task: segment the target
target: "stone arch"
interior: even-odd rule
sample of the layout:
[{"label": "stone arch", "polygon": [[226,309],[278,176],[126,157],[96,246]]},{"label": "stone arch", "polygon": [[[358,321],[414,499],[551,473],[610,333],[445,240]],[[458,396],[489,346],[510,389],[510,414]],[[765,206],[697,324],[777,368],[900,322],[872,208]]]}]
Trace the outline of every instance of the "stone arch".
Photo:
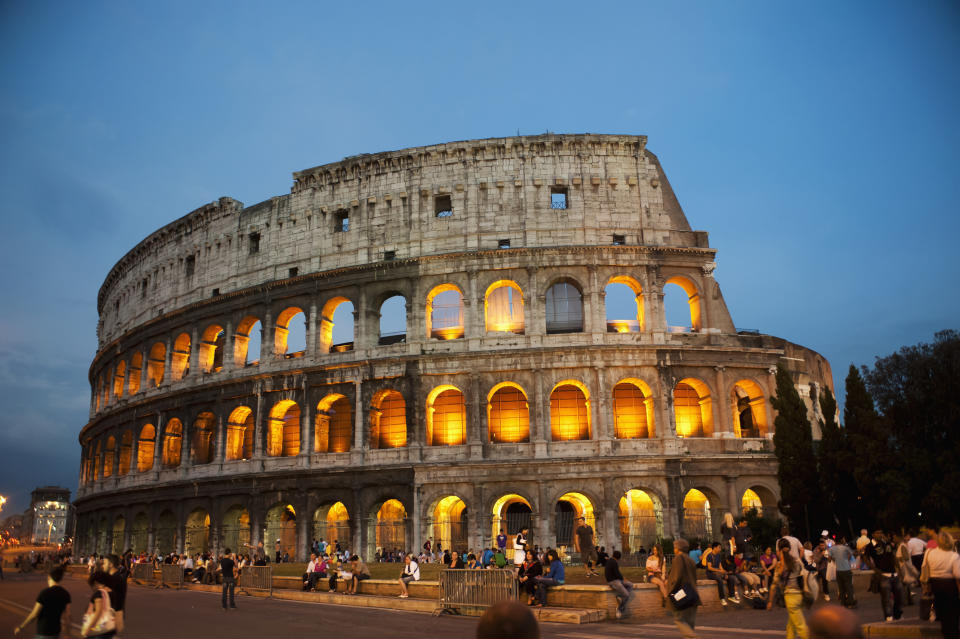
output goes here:
[{"label": "stone arch", "polygon": [[133,518],[130,537],[131,550],[136,554],[148,552],[148,548],[149,526],[150,528],[149,518],[145,512],[140,511]]},{"label": "stone arch", "polygon": [[120,442],[118,466],[118,475],[122,476],[128,474],[131,469],[131,461],[133,445],[133,436],[132,431],[128,429],[123,432]]},{"label": "stone arch", "polygon": [[547,334],[577,333],[584,331],[583,287],[571,277],[564,277],[552,282],[548,287],[544,296],[545,310],[545,330]]},{"label": "stone arch", "polygon": [[190,556],[200,553],[204,553],[210,551],[210,529],[211,521],[209,513],[204,508],[196,508],[190,512],[185,521],[184,552]]},{"label": "stone arch", "polygon": [[434,500],[427,511],[430,516],[427,532],[428,537],[432,537],[443,549],[456,550],[462,553],[468,548],[468,514],[466,502],[459,496],[455,494],[449,494]]},{"label": "stone arch", "polygon": [[654,407],[653,395],[649,385],[641,379],[635,378],[627,378],[619,381],[612,390],[614,427],[615,438],[622,439],[651,438],[655,436]]},{"label": "stone arch", "polygon": [[[301,345],[299,344],[293,345],[289,343],[289,336],[291,329],[291,325],[298,316],[302,318],[304,335],[305,332],[306,315],[302,309],[296,306],[292,306],[284,309],[277,317],[274,329],[274,355],[282,357],[298,357],[303,355],[304,350],[292,350],[293,347]],[[297,327],[298,333],[300,327]]]},{"label": "stone arch", "polygon": [[260,349],[263,329],[261,320],[253,315],[247,315],[238,323],[234,338],[234,363],[236,367],[240,368],[259,364]]},{"label": "stone arch", "polygon": [[751,484],[751,486],[745,489],[741,497],[740,509],[743,515],[753,508],[756,508],[758,516],[762,516],[766,513],[776,512],[777,508],[777,500],[776,493],[769,488],[761,484]]},{"label": "stone arch", "polygon": [[130,367],[127,385],[129,395],[134,395],[138,393],[140,389],[140,384],[142,375],[143,359],[143,353],[138,351],[131,356],[130,363]]},{"label": "stone arch", "polygon": [[318,403],[315,418],[315,434],[314,451],[339,453],[347,452],[351,449],[354,435],[353,407],[349,399],[344,395],[337,393],[330,393]]},{"label": "stone arch", "polygon": [[689,331],[698,332],[702,329],[701,308],[701,297],[696,283],[689,277],[682,275],[675,275],[666,280],[664,287],[665,306],[669,303],[668,296],[671,295],[668,286],[675,285],[682,289],[687,298],[687,304],[689,309],[690,323],[689,327],[681,326],[668,326],[668,331],[673,332],[685,332]]},{"label": "stone arch", "polygon": [[708,385],[699,379],[688,377],[679,381],[674,388],[673,392],[676,429],[678,437],[710,437],[713,432],[713,418],[712,399]]},{"label": "stone arch", "polygon": [[181,461],[181,452],[182,446],[183,428],[180,419],[173,418],[168,421],[164,432],[162,458],[162,463],[165,468],[174,468],[179,466]]},{"label": "stone arch", "polygon": [[171,377],[173,381],[178,381],[184,378],[189,372],[189,362],[191,351],[191,337],[188,333],[184,332],[177,336],[174,342],[173,352],[171,356]]},{"label": "stone arch", "polygon": [[123,397],[126,378],[126,361],[121,359],[114,370],[113,385],[113,396],[118,399]]},{"label": "stone arch", "polygon": [[730,406],[732,413],[734,432],[740,438],[756,437],[764,437],[768,434],[767,413],[767,403],[762,388],[755,381],[748,379],[741,379],[733,384],[730,394]]},{"label": "stone arch", "polygon": [[148,383],[151,387],[155,388],[162,384],[164,379],[165,371],[166,345],[161,342],[155,342],[151,348],[149,353],[147,365],[147,377]]},{"label": "stone arch", "polygon": [[379,323],[379,333],[378,344],[383,345],[405,342],[406,336],[407,298],[402,294],[391,291],[386,298],[381,301],[378,307]]},{"label": "stone arch", "polygon": [[641,284],[633,277],[625,275],[617,275],[610,278],[604,288],[604,298],[607,332],[625,333],[634,332],[642,332],[644,328],[644,307]]},{"label": "stone arch", "polygon": [[251,543],[251,519],[249,510],[243,505],[234,503],[224,513],[221,526],[222,536],[222,547],[238,552],[247,544]]},{"label": "stone arch", "polygon": [[428,294],[426,302],[426,321],[427,339],[439,339],[448,340],[462,338],[464,334],[464,313],[463,294],[461,289],[452,283],[445,283],[434,287]]},{"label": "stone arch", "polygon": [[[509,537],[516,536],[525,527],[532,531],[534,509],[532,505],[533,501],[518,492],[511,492],[496,497],[490,508],[492,528],[491,535],[494,539],[502,528]],[[513,551],[512,544],[508,543],[507,554],[512,558]]]},{"label": "stone arch", "polygon": [[663,516],[663,509],[661,500],[655,492],[642,488],[631,488],[619,499],[618,508],[619,527],[621,542],[621,548],[625,555],[635,551],[642,546],[648,547],[657,540],[664,537]]},{"label": "stone arch", "polygon": [[370,420],[371,448],[388,448],[405,447],[407,443],[406,403],[402,394],[394,389],[385,389],[375,393],[371,403]]},{"label": "stone arch", "polygon": [[177,537],[177,522],[174,513],[169,510],[163,510],[157,520],[155,539],[157,554],[167,555],[176,549]]},{"label": "stone arch", "polygon": [[591,439],[591,423],[590,396],[587,388],[581,381],[569,379],[556,383],[550,393],[550,412],[551,434],[553,441],[585,440]]},{"label": "stone arch", "polygon": [[590,526],[596,534],[597,526],[593,501],[581,491],[570,491],[562,494],[554,501],[554,527],[556,547],[565,546],[575,548],[574,536],[580,516],[584,518],[586,525]]},{"label": "stone arch", "polygon": [[333,503],[328,503],[316,508],[313,514],[313,538],[317,540],[323,539],[331,544],[342,541],[348,544],[352,537],[349,512],[345,504],[341,500]]},{"label": "stone arch", "polygon": [[122,515],[118,515],[114,518],[111,530],[111,537],[110,552],[119,556],[123,554],[125,550],[123,546],[127,523],[125,519]]},{"label": "stone arch", "polygon": [[95,457],[92,459],[93,475],[93,481],[100,480],[102,471],[100,460],[102,459],[103,451],[103,442],[102,439],[97,441]]},{"label": "stone arch", "polygon": [[426,404],[426,445],[463,445],[466,440],[466,412],[464,394],[460,389],[452,385],[447,384],[438,386],[431,390],[427,397]]},{"label": "stone arch", "polygon": [[[321,316],[319,349],[321,353],[340,352],[346,352],[354,349],[356,327],[354,319],[355,307],[352,301],[342,296],[336,296],[327,301],[322,307]],[[343,331],[350,334],[350,340],[335,343],[334,329],[338,324],[342,327],[349,327]]]},{"label": "stone arch", "polygon": [[213,461],[214,451],[214,439],[217,426],[216,421],[216,416],[211,411],[205,411],[198,414],[193,423],[191,430],[192,439],[191,446],[191,464],[206,464]]},{"label": "stone arch", "polygon": [[297,514],[292,504],[280,501],[267,510],[265,521],[266,537],[264,544],[267,553],[272,549],[275,556],[278,542],[281,554],[286,553],[293,558],[297,558],[297,550],[300,546],[297,537]]},{"label": "stone arch", "polygon": [[286,399],[276,402],[270,412],[268,432],[267,455],[275,457],[282,456],[286,457],[299,455],[300,447],[300,422],[301,412],[298,404],[292,400]]},{"label": "stone arch", "polygon": [[522,288],[513,280],[501,279],[492,283],[487,287],[484,298],[485,302],[484,311],[486,332],[505,332],[519,334],[523,334],[525,330],[524,303]]},{"label": "stone arch", "polygon": [[487,412],[488,438],[491,443],[506,443],[529,442],[529,405],[528,398],[523,388],[518,384],[511,381],[497,383],[489,392],[487,398]]},{"label": "stone arch", "polygon": [[226,431],[226,440],[225,457],[226,461],[251,459],[253,454],[254,424],[254,417],[252,408],[242,405],[233,409],[228,419]]},{"label": "stone arch", "polygon": [[104,461],[102,474],[103,478],[112,477],[117,445],[115,437],[111,435],[107,438],[103,457]]},{"label": "stone arch", "polygon": [[138,440],[137,453],[137,471],[142,473],[153,469],[156,441],[156,430],[154,426],[148,423],[141,428]]},{"label": "stone arch", "polygon": [[690,488],[684,495],[684,499],[682,503],[683,531],[688,539],[693,538],[704,540],[712,540],[714,533],[713,520],[719,507],[719,500],[711,490],[702,487],[700,488]]},{"label": "stone arch", "polygon": [[206,328],[202,334],[199,346],[198,355],[200,370],[205,373],[217,372],[222,370],[223,362],[223,355],[225,332],[221,325],[213,324]]},{"label": "stone arch", "polygon": [[395,498],[382,498],[374,503],[370,519],[373,529],[368,537],[368,555],[372,556],[377,548],[392,550],[396,548],[407,549],[407,510],[402,500]]}]

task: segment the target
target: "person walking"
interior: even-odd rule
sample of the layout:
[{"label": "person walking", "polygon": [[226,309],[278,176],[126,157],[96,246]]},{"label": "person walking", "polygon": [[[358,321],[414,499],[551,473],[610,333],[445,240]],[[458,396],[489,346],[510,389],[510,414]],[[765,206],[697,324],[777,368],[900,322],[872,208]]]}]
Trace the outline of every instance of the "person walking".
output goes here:
[{"label": "person walking", "polygon": [[621,618],[628,615],[627,606],[630,601],[634,597],[633,584],[624,578],[619,569],[619,561],[621,554],[619,550],[614,550],[611,558],[608,559],[604,567],[604,575],[608,586],[614,591],[615,595],[619,602],[616,611],[616,618]]},{"label": "person walking", "polygon": [[941,631],[944,639],[957,639],[960,620],[960,555],[954,551],[954,540],[948,532],[941,531],[937,538],[938,546],[926,551],[923,560],[920,579],[926,589],[933,594],[936,616],[941,625]]},{"label": "person walking", "polygon": [[94,637],[106,639],[114,637],[116,632],[114,613],[110,603],[109,588],[110,577],[107,573],[97,569],[88,579],[88,583],[93,593],[83,620],[81,631],[81,638]]},{"label": "person walking", "polygon": [[57,566],[50,571],[47,578],[47,587],[38,594],[34,607],[24,621],[14,629],[14,635],[21,633],[25,627],[36,619],[37,621],[35,636],[39,638],[57,638],[61,636],[69,636],[71,599],[68,591],[59,585],[63,578],[65,570],[63,566]]},{"label": "person walking", "polygon": [[[683,636],[688,639],[694,639],[698,636],[695,631],[697,608],[700,604],[700,599],[696,587],[697,579],[696,566],[687,554],[690,545],[684,538],[679,538],[674,541],[674,558],[666,584],[666,588],[671,597],[674,621]],[[678,608],[681,604],[675,599],[681,590],[687,603],[683,608]]]},{"label": "person walking", "polygon": [[875,574],[875,578],[879,580],[879,589],[884,618],[888,622],[902,618],[904,596],[902,583],[897,571],[896,556],[896,546],[890,541],[882,530],[875,530],[872,542],[864,548],[864,554]]},{"label": "person walking", "polygon": [[840,604],[847,608],[855,608],[857,604],[854,594],[853,583],[852,562],[856,561],[854,553],[847,544],[846,538],[841,536],[838,542],[829,549],[829,556],[834,562],[836,569],[837,598]]},{"label": "person walking", "polygon": [[786,639],[807,639],[808,632],[802,610],[803,602],[803,593],[800,562],[792,554],[791,542],[782,537],[777,543],[778,560],[767,606],[768,610],[772,609],[774,602],[777,598],[777,592],[782,593],[783,601],[788,613],[786,632]]},{"label": "person walking", "polygon": [[580,555],[585,568],[586,577],[599,576],[599,573],[593,569],[594,562],[598,559],[596,547],[594,541],[594,529],[586,523],[585,518],[581,516],[577,520],[578,526],[575,531],[574,541],[576,550]]},{"label": "person walking", "polygon": [[104,568],[110,578],[109,591],[111,606],[114,611],[116,632],[115,636],[119,638],[123,634],[125,627],[125,603],[127,592],[127,580],[128,572],[117,555],[111,554],[105,557]]},{"label": "person walking", "polygon": [[229,608],[236,609],[235,600],[235,591],[237,576],[237,565],[234,559],[230,548],[225,548],[225,554],[220,560],[219,565],[222,581],[222,599],[221,597],[222,608],[226,611],[228,608],[228,593],[229,595]]}]

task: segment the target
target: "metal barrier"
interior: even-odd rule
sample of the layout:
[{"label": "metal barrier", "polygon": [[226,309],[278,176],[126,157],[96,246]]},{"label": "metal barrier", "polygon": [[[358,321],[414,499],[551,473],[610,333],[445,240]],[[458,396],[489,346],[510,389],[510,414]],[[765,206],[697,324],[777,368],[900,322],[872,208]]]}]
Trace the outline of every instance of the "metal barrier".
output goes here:
[{"label": "metal barrier", "polygon": [[241,571],[238,584],[240,592],[251,594],[251,591],[260,592],[266,592],[268,597],[272,595],[272,566],[245,566]]},{"label": "metal barrier", "polygon": [[518,585],[515,572],[511,570],[444,569],[439,574],[439,603],[438,614],[442,612],[479,615],[487,608],[502,601],[516,600],[518,596]]},{"label": "metal barrier", "polygon": [[148,563],[136,563],[132,565],[131,578],[137,583],[142,585],[148,583],[152,583],[154,580],[154,567],[152,562]]},{"label": "metal barrier", "polygon": [[182,566],[171,564],[161,564],[161,579],[159,587],[165,587],[181,589],[184,581],[184,572]]}]

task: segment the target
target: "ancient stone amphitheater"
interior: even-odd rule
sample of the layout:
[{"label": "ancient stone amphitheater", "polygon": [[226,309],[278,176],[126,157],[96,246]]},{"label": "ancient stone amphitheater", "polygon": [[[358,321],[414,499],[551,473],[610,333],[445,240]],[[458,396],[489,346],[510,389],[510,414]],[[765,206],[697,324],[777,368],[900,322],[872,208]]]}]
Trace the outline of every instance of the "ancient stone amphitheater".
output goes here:
[{"label": "ancient stone amphitheater", "polygon": [[[829,364],[819,354],[779,338],[735,328],[713,274],[715,254],[704,231],[692,231],[660,163],[640,135],[548,135],[450,143],[354,157],[294,173],[291,192],[250,207],[227,197],[199,208],[148,236],[112,267],[98,295],[98,350],[88,373],[93,392],[89,420],[80,433],[82,467],[77,503],[78,551],[217,550],[259,540],[302,558],[313,539],[335,540],[370,557],[379,548],[419,548],[429,538],[447,548],[478,548],[500,531],[529,525],[535,544],[569,546],[575,518],[582,515],[596,528],[601,545],[629,550],[663,536],[712,537],[724,512],[777,507],[776,463],[772,451],[774,369],[786,365],[815,419],[817,389],[833,386]],[[663,306],[675,294],[690,308],[686,326],[668,326]]]}]

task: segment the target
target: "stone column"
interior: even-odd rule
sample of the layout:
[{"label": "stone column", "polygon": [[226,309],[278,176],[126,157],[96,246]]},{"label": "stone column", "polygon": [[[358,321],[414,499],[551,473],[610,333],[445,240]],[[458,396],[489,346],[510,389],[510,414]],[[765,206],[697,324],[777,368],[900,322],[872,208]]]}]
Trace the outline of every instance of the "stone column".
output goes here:
[{"label": "stone column", "polygon": [[546,331],[545,328],[545,296],[539,289],[539,285],[537,275],[537,269],[533,266],[526,269],[528,277],[528,284],[527,289],[524,295],[525,329],[525,335],[544,335]]},{"label": "stone column", "polygon": [[359,376],[354,382],[355,387],[354,410],[354,438],[353,449],[360,452],[366,448],[365,425],[365,413],[362,398],[362,381]]},{"label": "stone column", "polygon": [[190,440],[193,434],[194,429],[194,425],[187,420],[184,420],[182,427],[182,438],[181,445],[180,468],[183,473],[191,466],[193,461],[190,455]]},{"label": "stone column", "polygon": [[594,368],[596,379],[595,393],[591,403],[593,406],[593,418],[596,425],[596,432],[592,434],[592,438],[605,441],[613,440],[613,434],[609,417],[613,413],[610,409],[610,402],[609,393],[606,387],[604,372],[602,367],[598,366]]},{"label": "stone column", "polygon": [[160,411],[157,415],[154,444],[154,457],[152,470],[159,472],[161,469],[163,445],[163,429],[165,428],[164,421],[164,414]]},{"label": "stone column", "polygon": [[549,422],[548,397],[545,404],[544,394],[545,395],[542,377],[543,371],[539,369],[531,370],[534,380],[532,402],[529,402],[530,406],[529,422],[530,426],[530,441],[534,444],[535,457],[546,457],[550,426]]},{"label": "stone column", "polygon": [[268,306],[261,324],[261,332],[260,357],[259,359],[261,366],[275,358],[275,346],[274,342],[275,338],[272,314]]},{"label": "stone column", "polygon": [[172,365],[173,343],[173,339],[168,337],[166,341],[166,345],[164,359],[163,382],[168,382],[172,380]]},{"label": "stone column", "polygon": [[359,296],[354,307],[354,324],[353,351],[359,351],[371,347],[375,340],[371,341],[371,335],[377,335],[378,331],[372,329],[371,324],[370,310],[368,304],[366,293],[366,288],[361,288]]},{"label": "stone column", "polygon": [[140,385],[139,392],[144,393],[148,390],[149,356],[149,350],[147,351],[143,351],[141,357]]},{"label": "stone column", "polygon": [[122,543],[121,551],[124,552],[131,547],[131,531],[133,523],[133,517],[132,512],[128,510],[124,515],[125,522]]},{"label": "stone column", "polygon": [[484,315],[485,301],[483,293],[477,290],[476,271],[470,271],[466,274],[468,278],[467,289],[463,294],[465,338],[482,338],[485,334],[485,319]]},{"label": "stone column", "polygon": [[737,497],[737,493],[736,484],[738,477],[734,476],[724,476],[726,492],[727,508],[724,512],[731,512],[736,518],[740,513],[739,501]]},{"label": "stone column", "polygon": [[715,366],[715,387],[716,387],[712,410],[713,410],[715,422],[714,436],[727,437],[734,437],[731,410],[726,397],[725,366]]},{"label": "stone column", "polygon": [[658,401],[656,402],[659,407],[658,416],[658,432],[661,439],[677,439],[675,413],[673,406],[673,377],[669,366],[662,364],[658,364],[658,374],[656,382],[657,386]]},{"label": "stone column", "polygon": [[152,554],[156,552],[156,529],[152,521],[148,524],[147,533],[147,553]]},{"label": "stone column", "polygon": [[310,399],[307,384],[306,377],[304,377],[303,386],[301,390],[301,402],[300,447],[299,453],[303,465],[309,465],[309,459],[310,453],[314,450],[313,437],[313,422],[314,408]]},{"label": "stone column", "polygon": [[298,502],[296,507],[301,515],[297,518],[296,523],[297,539],[295,556],[297,561],[305,562],[309,560],[310,532],[311,513],[308,510],[307,498],[304,498]]},{"label": "stone column", "polygon": [[202,371],[200,370],[199,359],[199,352],[200,346],[198,330],[195,326],[191,330],[191,343],[188,361],[188,377],[195,378],[201,375]]},{"label": "stone column", "polygon": [[316,357],[318,350],[316,325],[317,327],[317,317],[318,311],[316,302],[312,300],[309,308],[306,327],[306,347],[305,357],[310,358]]},{"label": "stone column", "polygon": [[226,427],[222,404],[218,403],[216,440],[214,458],[215,463],[222,463],[225,459],[226,439]]},{"label": "stone column", "polygon": [[236,369],[235,348],[235,336],[232,321],[228,321],[224,331],[224,337],[222,359],[222,366],[223,370],[228,372]]},{"label": "stone column", "polygon": [[611,549],[618,548],[622,549],[619,536],[618,516],[618,498],[614,491],[612,478],[603,478],[602,483],[602,501],[600,505],[602,512],[602,525],[598,520],[597,524],[603,528],[598,531],[598,539],[597,544]]},{"label": "stone column", "polygon": [[255,387],[256,391],[256,404],[254,409],[255,413],[254,430],[254,439],[253,443],[254,447],[253,454],[253,458],[262,458],[264,450],[264,426],[262,392],[262,386],[258,382]]},{"label": "stone column", "polygon": [[[605,292],[600,285],[596,265],[588,266],[587,291],[584,297],[585,308],[584,309],[585,331],[594,335],[595,344],[606,331],[605,302]],[[589,312],[585,306],[589,305]]]},{"label": "stone column", "polygon": [[553,533],[551,523],[551,518],[554,509],[552,504],[548,503],[548,487],[546,483],[542,481],[537,481],[538,495],[537,500],[538,502],[533,523],[534,530],[532,531],[534,539],[534,545],[538,544],[542,549],[547,546],[556,548],[556,540]]}]

